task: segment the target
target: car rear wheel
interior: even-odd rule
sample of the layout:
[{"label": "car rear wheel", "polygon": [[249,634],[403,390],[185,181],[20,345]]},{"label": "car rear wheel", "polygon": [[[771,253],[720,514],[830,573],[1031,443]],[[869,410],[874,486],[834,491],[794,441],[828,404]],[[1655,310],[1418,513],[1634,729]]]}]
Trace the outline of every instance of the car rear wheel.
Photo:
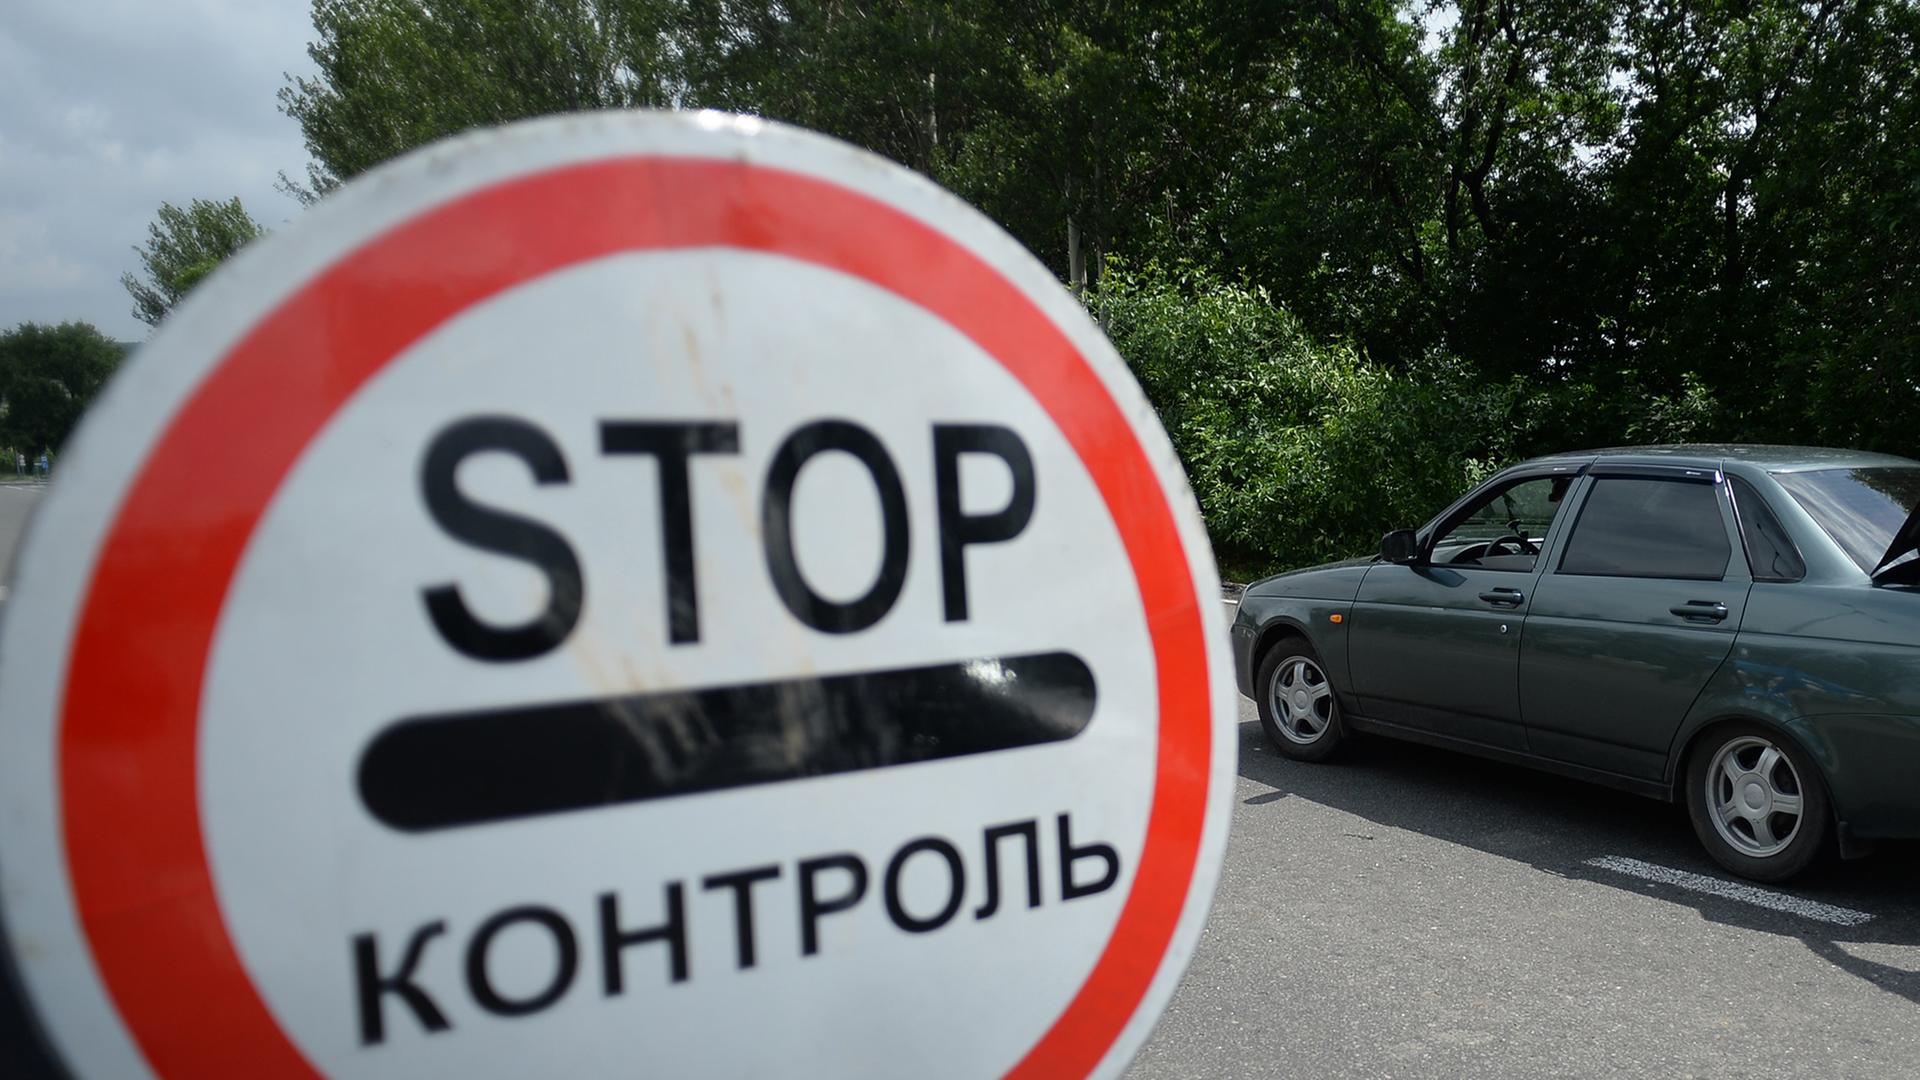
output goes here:
[{"label": "car rear wheel", "polygon": [[1803,871],[1824,850],[1830,830],[1830,814],[1824,786],[1813,762],[1794,743],[1756,724],[1728,724],[1708,733],[1691,758],[1686,781],[1689,812],[1697,835],[1716,863],[1751,880],[1782,881]]},{"label": "car rear wheel", "polygon": [[1334,754],[1344,737],[1337,699],[1317,655],[1306,642],[1291,637],[1274,646],[1263,660],[1257,677],[1260,694],[1256,704],[1265,735],[1280,753],[1295,760],[1322,761]]}]

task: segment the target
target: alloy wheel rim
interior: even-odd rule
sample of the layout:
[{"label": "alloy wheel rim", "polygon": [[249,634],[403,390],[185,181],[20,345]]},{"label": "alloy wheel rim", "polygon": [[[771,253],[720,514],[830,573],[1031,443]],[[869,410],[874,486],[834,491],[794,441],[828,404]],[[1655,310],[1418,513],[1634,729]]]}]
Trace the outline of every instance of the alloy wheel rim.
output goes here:
[{"label": "alloy wheel rim", "polygon": [[1314,743],[1324,736],[1332,722],[1334,705],[1331,688],[1323,672],[1315,662],[1304,657],[1294,656],[1283,661],[1274,672],[1269,688],[1270,712],[1280,733],[1291,742],[1302,745]]},{"label": "alloy wheel rim", "polygon": [[1744,736],[1728,741],[1717,750],[1706,772],[1705,791],[1707,811],[1720,837],[1737,852],[1756,859],[1775,856],[1786,849],[1798,835],[1805,815],[1804,787],[1790,759],[1773,741],[1757,736]]}]

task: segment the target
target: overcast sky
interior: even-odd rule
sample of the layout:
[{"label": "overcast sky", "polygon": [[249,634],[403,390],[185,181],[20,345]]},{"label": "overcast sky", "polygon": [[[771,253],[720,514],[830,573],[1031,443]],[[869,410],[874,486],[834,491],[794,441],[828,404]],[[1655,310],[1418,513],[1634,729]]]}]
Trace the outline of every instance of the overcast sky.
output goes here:
[{"label": "overcast sky", "polygon": [[131,316],[131,303],[118,278],[139,264],[134,253],[161,202],[239,196],[251,214],[269,229],[282,227],[300,212],[298,203],[273,188],[280,171],[302,178],[308,161],[296,123],[278,111],[276,94],[287,73],[311,74],[304,47],[312,35],[307,0],[0,0],[0,238],[0,330],[22,321],[89,320],[115,339],[141,341],[149,329]]}]

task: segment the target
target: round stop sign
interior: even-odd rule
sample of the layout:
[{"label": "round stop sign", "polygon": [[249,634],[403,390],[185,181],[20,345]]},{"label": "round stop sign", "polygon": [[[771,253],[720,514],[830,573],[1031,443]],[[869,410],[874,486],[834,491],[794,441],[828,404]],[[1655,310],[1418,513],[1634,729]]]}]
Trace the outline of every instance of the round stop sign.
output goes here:
[{"label": "round stop sign", "polygon": [[19,557],[0,642],[0,903],[10,964],[56,1054],[82,1075],[234,1076],[559,1074],[1056,1076],[1119,1072],[1170,995],[1203,923],[1224,846],[1234,757],[1234,701],[1209,548],[1175,456],[1124,366],[1068,293],[986,219],[907,171],[825,138],[728,116],[610,114],[545,120],[436,145],[369,174],[223,268],[140,352],[83,424]]}]

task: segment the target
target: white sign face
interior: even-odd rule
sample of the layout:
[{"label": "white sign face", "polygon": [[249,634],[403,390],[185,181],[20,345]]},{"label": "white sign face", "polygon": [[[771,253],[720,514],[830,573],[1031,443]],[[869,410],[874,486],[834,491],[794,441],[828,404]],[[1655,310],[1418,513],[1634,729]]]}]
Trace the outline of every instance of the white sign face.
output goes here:
[{"label": "white sign face", "polygon": [[985,219],[912,174],[819,136],[716,115],[615,114],[541,121],[433,147],[376,171],[224,268],[135,359],[86,422],[24,544],[0,642],[0,906],[11,962],[56,1053],[83,1076],[355,1075],[1067,1076],[1120,1071],[1171,994],[1203,924],[1224,847],[1236,746],[1234,699],[1209,548],[1174,455],[1123,365],[1064,289]]}]

